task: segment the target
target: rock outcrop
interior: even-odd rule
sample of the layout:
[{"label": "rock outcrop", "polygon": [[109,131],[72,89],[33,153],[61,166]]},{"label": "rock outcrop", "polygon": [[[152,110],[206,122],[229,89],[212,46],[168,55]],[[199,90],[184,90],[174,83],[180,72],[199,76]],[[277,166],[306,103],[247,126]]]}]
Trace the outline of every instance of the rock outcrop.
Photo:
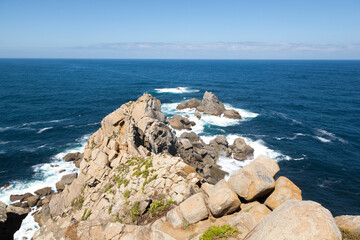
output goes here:
[{"label": "rock outcrop", "polygon": [[[58,192],[51,194],[47,189],[34,196],[13,196],[13,199],[28,199],[29,205],[41,205],[42,209],[33,216],[41,227],[33,236],[33,240],[46,239],[108,240],[125,239],[154,240],[199,239],[204,231],[215,225],[229,225],[239,230],[232,239],[338,239],[339,232],[330,213],[319,204],[312,202],[295,201],[291,199],[301,197],[301,191],[287,178],[281,177],[275,182],[274,178],[280,169],[275,161],[265,156],[261,156],[232,175],[227,182],[224,178],[225,173],[215,164],[220,154],[237,151],[239,158],[252,158],[245,142],[240,139],[229,145],[225,136],[219,136],[207,145],[194,132],[185,132],[178,139],[169,126],[169,121],[161,112],[161,102],[147,93],[136,101],[125,104],[104,118],[100,129],[93,134],[86,145],[78,174],[64,176],[58,184]],[[192,99],[186,106],[202,107],[203,103]],[[222,107],[211,94],[206,99],[217,105],[214,110]],[[16,206],[6,206],[13,212],[20,211]],[[0,203],[0,220],[4,219]],[[284,193],[289,194],[283,199],[281,198]]]},{"label": "rock outcrop", "polygon": [[249,240],[267,239],[268,240],[283,240],[287,239],[298,240],[307,240],[311,239],[324,240],[342,240],[341,234],[336,224],[334,219],[329,211],[316,202],[308,201],[288,200],[259,222],[244,239]]},{"label": "rock outcrop", "polygon": [[188,108],[192,109],[196,109],[195,115],[199,120],[202,116],[198,113],[200,112],[216,116],[222,116],[222,115],[227,118],[234,119],[240,119],[242,118],[238,111],[234,109],[226,109],[224,104],[211,92],[205,91],[205,92],[201,101],[195,98],[191,99],[188,101],[180,103],[176,108],[176,109],[180,110]]}]

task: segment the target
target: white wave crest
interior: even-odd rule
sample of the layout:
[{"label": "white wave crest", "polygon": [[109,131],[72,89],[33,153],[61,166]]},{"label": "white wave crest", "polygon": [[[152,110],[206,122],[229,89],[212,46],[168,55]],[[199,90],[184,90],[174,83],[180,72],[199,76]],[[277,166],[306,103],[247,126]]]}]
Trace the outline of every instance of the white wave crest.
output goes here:
[{"label": "white wave crest", "polygon": [[276,140],[285,140],[283,139],[290,140],[294,140],[299,136],[310,136],[307,134],[299,133],[295,133],[293,137],[275,137]]},{"label": "white wave crest", "polygon": [[41,129],[36,133],[39,134],[45,131],[53,128],[54,127],[46,127]]},{"label": "white wave crest", "polygon": [[[279,151],[274,150],[267,147],[263,140],[259,139],[257,140],[253,140],[249,138],[240,135],[230,134],[225,136],[230,144],[233,144],[234,140],[239,137],[244,138],[245,142],[249,145],[254,149],[254,158],[255,158],[261,155],[265,155],[277,161],[286,160],[291,160],[292,158],[284,154]],[[231,175],[244,166],[252,162],[254,159],[250,159],[243,161],[239,161],[224,156],[220,156],[217,163],[223,170],[230,174],[225,177],[226,181]],[[205,136],[207,137],[201,136],[203,141],[208,144],[212,140],[217,136]],[[301,159],[296,159],[299,160]]]},{"label": "white wave crest", "polygon": [[154,90],[158,92],[159,93],[172,93],[176,94],[189,93],[199,92],[200,90],[195,89],[191,89],[187,87],[178,87],[176,88],[159,88]]},{"label": "white wave crest", "polygon": [[[211,125],[221,127],[225,127],[237,125],[243,121],[257,116],[259,115],[246,110],[233,108],[239,112],[241,111],[245,112],[243,119],[233,119],[227,118],[223,116],[215,116],[207,114],[201,114],[201,120],[194,116],[195,109],[187,109],[177,110],[176,107],[181,103],[166,103],[162,105],[162,110],[165,114],[170,115],[174,115],[178,114],[183,116],[188,115],[190,121],[194,121],[196,125],[192,127],[192,131],[199,135],[203,133],[205,125]],[[177,136],[180,136],[182,133],[188,130],[182,130],[180,131],[176,130]],[[231,105],[227,104],[226,106],[230,106],[229,108],[232,108]]]},{"label": "white wave crest", "polygon": [[324,143],[328,143],[332,141],[331,140],[323,137],[317,136],[315,136],[315,138]]},{"label": "white wave crest", "polygon": [[[323,142],[331,142],[332,140],[336,140],[341,142],[345,144],[348,143],[348,142],[340,137],[337,136],[333,133],[327,131],[323,129],[315,129],[315,131],[321,136],[316,136],[317,139]],[[327,139],[328,137],[330,139]],[[325,138],[326,136],[327,138]]]}]

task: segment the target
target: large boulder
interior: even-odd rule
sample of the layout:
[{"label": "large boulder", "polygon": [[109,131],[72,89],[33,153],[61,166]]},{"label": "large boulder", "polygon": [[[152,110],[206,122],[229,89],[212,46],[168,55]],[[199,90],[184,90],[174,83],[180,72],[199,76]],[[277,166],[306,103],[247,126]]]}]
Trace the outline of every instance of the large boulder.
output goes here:
[{"label": "large boulder", "polygon": [[77,178],[77,173],[73,173],[69,174],[62,176],[61,180],[56,183],[56,187],[58,191],[60,191],[64,190],[64,189],[66,185],[70,185],[74,180],[75,179]]},{"label": "large boulder", "polygon": [[229,181],[228,181],[232,189],[241,197],[249,201],[262,196],[272,191],[275,186],[275,182],[272,176],[272,174],[267,171],[262,164],[256,162],[252,162],[251,164],[245,166],[230,176]]},{"label": "large boulder", "polygon": [[191,121],[188,120],[190,119],[180,116],[181,115],[176,115],[168,119],[171,127],[177,130],[181,130],[185,129],[187,130],[191,130],[191,127],[195,125],[195,122]]},{"label": "large boulder", "polygon": [[226,135],[220,135],[218,136],[214,139],[210,141],[209,145],[219,152],[222,151],[226,151],[226,150],[228,147],[228,142],[225,136]]},{"label": "large boulder", "polygon": [[254,149],[250,146],[246,144],[245,140],[242,138],[236,138],[234,141],[233,145],[229,146],[230,147],[226,150],[227,156],[235,159],[240,161],[244,160],[253,156]]},{"label": "large boulder", "polygon": [[77,152],[73,153],[70,153],[66,154],[63,158],[63,160],[67,162],[72,161],[74,162],[75,161],[79,160],[83,158],[83,153]]},{"label": "large boulder", "polygon": [[188,108],[197,108],[201,103],[201,101],[195,98],[193,98],[188,101],[180,103],[176,108],[176,109],[180,110]]},{"label": "large boulder", "polygon": [[46,196],[50,194],[51,194],[52,190],[51,187],[45,187],[36,191],[35,192],[36,195],[42,196]]},{"label": "large boulder", "polygon": [[181,213],[184,218],[188,223],[192,224],[207,218],[209,214],[205,201],[205,197],[204,197],[203,193],[197,193],[184,201],[184,202],[180,204],[179,208]]},{"label": "large boulder", "polygon": [[275,189],[273,193],[267,198],[264,204],[273,210],[282,204],[286,201],[290,199],[302,200],[301,191],[296,185],[287,178],[282,176],[276,180],[275,185]]},{"label": "large boulder", "polygon": [[184,226],[185,220],[181,212],[179,207],[177,207],[171,210],[167,213],[167,218],[168,220],[174,228],[180,228]]},{"label": "large boulder", "polygon": [[203,96],[203,98],[201,103],[202,104],[197,107],[197,110],[206,114],[210,114],[212,115],[219,116],[225,112],[225,110],[226,110],[224,105],[212,92],[208,92],[206,91]]},{"label": "large boulder", "polygon": [[[261,155],[254,159],[254,162],[262,164],[267,171],[273,176],[271,177],[275,177],[276,175],[280,170],[278,163],[272,159],[264,155]],[[278,183],[281,185],[285,182],[282,181]]]},{"label": "large boulder", "polygon": [[242,119],[242,118],[238,111],[237,111],[233,109],[229,109],[225,111],[224,112],[224,117],[232,119]]},{"label": "large boulder", "polygon": [[335,220],[338,227],[344,230],[346,230],[352,233],[359,234],[360,234],[360,216],[358,215],[341,215],[343,216],[339,216],[335,217]]},{"label": "large boulder", "polygon": [[270,214],[261,220],[257,225],[243,240],[256,240],[260,239],[275,240],[289,240],[287,239],[296,240],[341,240],[342,237],[333,217],[329,211],[316,202],[308,201],[289,200],[277,208]]},{"label": "large boulder", "polygon": [[25,199],[25,200],[28,204],[29,207],[34,207],[37,203],[40,198],[40,196],[36,195],[35,196],[31,196]]},{"label": "large boulder", "polygon": [[231,188],[229,184],[224,180],[225,179],[221,180],[213,187],[208,191],[209,198],[208,201],[209,208],[211,212],[215,217],[219,217],[224,215],[228,213],[232,213],[233,212],[240,207],[240,203],[241,203],[237,195]]}]

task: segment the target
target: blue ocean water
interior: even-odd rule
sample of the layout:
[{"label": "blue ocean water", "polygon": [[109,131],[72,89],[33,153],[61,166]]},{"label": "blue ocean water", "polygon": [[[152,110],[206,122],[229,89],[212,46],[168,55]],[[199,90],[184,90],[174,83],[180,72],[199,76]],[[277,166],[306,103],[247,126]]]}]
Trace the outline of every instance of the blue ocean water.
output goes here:
[{"label": "blue ocean water", "polygon": [[0,185],[11,183],[11,188],[0,190],[0,201],[6,199],[12,192],[26,191],[32,186],[49,185],[55,183],[60,177],[59,170],[76,171],[72,166],[64,164],[60,159],[66,152],[81,148],[91,133],[99,128],[101,119],[127,101],[138,99],[145,91],[160,99],[163,104],[163,109],[169,116],[175,113],[174,108],[177,103],[194,97],[201,98],[205,90],[213,91],[222,101],[240,110],[246,120],[238,121],[227,121],[223,119],[203,118],[195,129],[201,135],[208,139],[224,133],[231,139],[241,135],[249,141],[258,153],[264,153],[276,158],[281,168],[280,175],[288,177],[302,189],[304,199],[317,201],[330,210],[334,215],[347,214],[360,214],[360,123],[360,61],[291,61],[233,60],[62,60],[36,59],[0,59]]}]

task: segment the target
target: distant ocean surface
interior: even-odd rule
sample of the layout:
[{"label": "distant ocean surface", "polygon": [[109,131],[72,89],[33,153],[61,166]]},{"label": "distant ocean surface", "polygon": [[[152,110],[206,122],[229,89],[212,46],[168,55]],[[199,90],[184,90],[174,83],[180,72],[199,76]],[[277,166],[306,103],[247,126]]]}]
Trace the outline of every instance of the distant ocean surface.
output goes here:
[{"label": "distant ocean surface", "polygon": [[[288,61],[232,60],[50,60],[0,59],[0,185],[11,184],[9,188],[0,190],[0,200],[7,202],[10,194],[32,191],[44,186],[55,186],[61,175],[78,170],[71,164],[63,162],[60,158],[68,152],[82,150],[89,136],[99,128],[101,119],[127,101],[135,100],[146,92],[161,100],[163,110],[169,117],[180,112],[175,111],[176,104],[194,97],[201,99],[205,90],[211,91],[230,107],[238,109],[244,119],[240,121],[208,116],[198,120],[194,130],[208,142],[218,134],[224,134],[231,140],[242,135],[255,149],[255,155],[266,154],[278,161],[281,168],[280,175],[288,177],[302,189],[304,199],[318,201],[335,215],[346,214],[360,214],[360,61]],[[219,164],[232,173],[245,164],[221,158]],[[58,172],[66,168],[64,174]]]}]

